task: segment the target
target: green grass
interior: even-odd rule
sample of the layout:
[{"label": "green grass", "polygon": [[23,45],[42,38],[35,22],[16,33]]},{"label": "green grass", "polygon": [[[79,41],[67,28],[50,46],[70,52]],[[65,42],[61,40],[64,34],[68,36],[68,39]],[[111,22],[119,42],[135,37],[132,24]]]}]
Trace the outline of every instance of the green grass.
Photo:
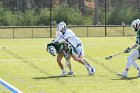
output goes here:
[{"label": "green grass", "polygon": [[[81,93],[140,93],[139,87],[140,79],[136,78],[137,74],[137,71],[132,66],[130,71],[129,72],[129,77],[128,79],[124,79],[116,75],[116,72],[121,72],[124,70],[127,60],[127,56],[130,54],[123,54],[119,56],[113,58],[112,61],[108,61],[104,59],[107,56],[117,53],[121,52],[126,48],[132,44],[136,42],[134,37],[94,37],[92,38],[81,38],[82,41],[84,45],[84,48],[87,60],[94,66],[96,67],[97,71],[95,75],[93,76],[88,76],[87,72],[84,66],[73,60],[71,60],[72,65],[74,72],[76,76],[72,77],[58,77],[61,73],[61,71],[56,62],[56,57],[53,57],[46,52],[46,44],[50,42],[53,39],[49,38],[45,38],[25,39],[24,38],[20,39],[0,39],[0,77],[12,85],[19,89],[25,93]],[[9,93],[9,91],[4,88],[4,87],[0,85],[0,93]],[[65,60],[63,60],[64,64]]]},{"label": "green grass", "polygon": [[6,89],[5,87],[0,85],[0,93],[11,93],[11,91]]}]

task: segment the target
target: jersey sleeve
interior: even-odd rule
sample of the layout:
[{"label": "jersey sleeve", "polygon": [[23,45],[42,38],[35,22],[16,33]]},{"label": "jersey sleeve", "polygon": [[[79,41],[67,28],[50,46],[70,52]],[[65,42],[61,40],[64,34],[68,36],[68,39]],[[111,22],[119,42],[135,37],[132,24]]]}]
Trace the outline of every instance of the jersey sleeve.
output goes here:
[{"label": "jersey sleeve", "polygon": [[67,30],[65,35],[65,39],[68,39],[72,37],[75,37],[75,34],[72,30],[68,29]]},{"label": "jersey sleeve", "polygon": [[137,32],[136,43],[138,45],[140,45],[140,31]]},{"label": "jersey sleeve", "polygon": [[56,37],[54,41],[54,42],[58,42],[62,37],[62,33],[60,32],[59,32]]},{"label": "jersey sleeve", "polygon": [[140,37],[137,37],[136,40],[136,44],[139,45],[140,45]]}]

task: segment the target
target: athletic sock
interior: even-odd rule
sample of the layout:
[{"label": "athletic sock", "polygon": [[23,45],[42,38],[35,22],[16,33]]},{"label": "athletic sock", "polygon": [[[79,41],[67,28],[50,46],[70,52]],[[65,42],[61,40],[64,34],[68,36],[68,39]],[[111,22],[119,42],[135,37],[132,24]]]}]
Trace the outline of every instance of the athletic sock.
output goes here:
[{"label": "athletic sock", "polygon": [[85,60],[83,61],[89,66],[87,67],[93,68],[92,65]]},{"label": "athletic sock", "polygon": [[88,68],[90,67],[85,63],[85,67]]},{"label": "athletic sock", "polygon": [[134,62],[132,63],[134,67],[138,70],[139,69],[140,71],[140,68],[136,62]]},{"label": "athletic sock", "polygon": [[73,72],[72,69],[69,69],[69,72]]},{"label": "athletic sock", "polygon": [[62,68],[62,72],[65,72],[64,68],[63,70]]}]

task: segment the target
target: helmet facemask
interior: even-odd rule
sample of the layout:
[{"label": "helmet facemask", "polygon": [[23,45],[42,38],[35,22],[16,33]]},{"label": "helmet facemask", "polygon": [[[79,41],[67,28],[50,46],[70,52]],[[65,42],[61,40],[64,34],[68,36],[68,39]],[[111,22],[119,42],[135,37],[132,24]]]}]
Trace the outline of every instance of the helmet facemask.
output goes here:
[{"label": "helmet facemask", "polygon": [[65,33],[66,28],[66,24],[62,21],[63,22],[60,22],[57,26],[58,31],[63,32],[61,33]]},{"label": "helmet facemask", "polygon": [[140,20],[138,18],[136,21],[135,19],[132,23],[132,25],[131,25],[135,32],[137,32],[140,28]]},{"label": "helmet facemask", "polygon": [[54,46],[49,46],[48,45],[47,50],[52,56],[56,56],[57,54],[57,52]]}]

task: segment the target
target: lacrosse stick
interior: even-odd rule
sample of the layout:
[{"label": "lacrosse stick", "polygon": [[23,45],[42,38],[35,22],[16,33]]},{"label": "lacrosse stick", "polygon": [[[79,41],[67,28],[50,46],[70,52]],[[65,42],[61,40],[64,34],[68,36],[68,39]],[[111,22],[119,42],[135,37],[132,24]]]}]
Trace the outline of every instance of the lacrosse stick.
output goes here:
[{"label": "lacrosse stick", "polygon": [[120,52],[122,53],[119,53],[109,56],[104,59],[108,60],[110,60],[114,57],[122,54],[125,52]]}]

